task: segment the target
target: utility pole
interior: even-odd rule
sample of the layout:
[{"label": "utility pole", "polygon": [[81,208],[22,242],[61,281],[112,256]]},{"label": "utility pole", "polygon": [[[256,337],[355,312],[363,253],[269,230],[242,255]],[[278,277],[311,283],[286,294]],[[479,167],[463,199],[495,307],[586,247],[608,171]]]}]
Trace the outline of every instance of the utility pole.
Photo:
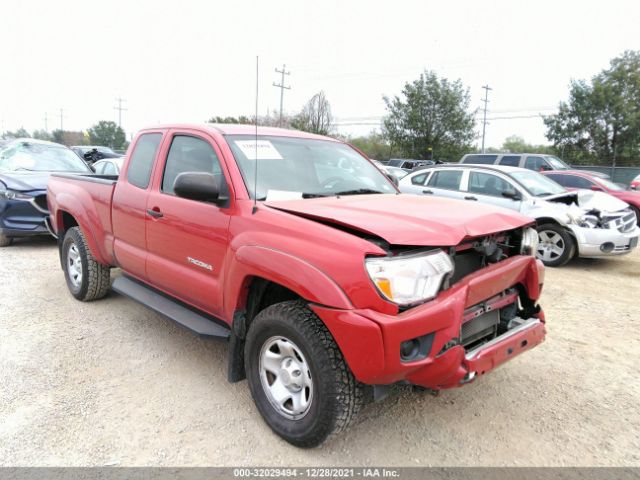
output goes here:
[{"label": "utility pole", "polygon": [[486,119],[487,114],[488,98],[488,92],[493,89],[486,85],[481,88],[485,89],[485,96],[484,100],[482,100],[484,103],[483,124],[482,139],[482,148],[481,153],[485,153],[485,136],[487,120]]},{"label": "utility pole", "polygon": [[285,86],[284,83],[285,75],[290,75],[290,72],[285,70],[286,66],[283,64],[282,70],[275,69],[276,72],[281,74],[281,83],[279,84],[273,82],[273,86],[277,87],[281,89],[280,96],[280,107],[278,127],[282,127],[283,111],[283,97],[284,89],[290,89],[290,86]]},{"label": "utility pole", "polygon": [[60,117],[60,128],[61,132],[64,132],[63,123],[64,113],[64,109],[62,108],[61,107],[59,111]]},{"label": "utility pole", "polygon": [[118,125],[121,129],[122,111],[127,111],[127,109],[122,107],[122,103],[127,101],[126,100],[120,97],[119,97],[115,99],[118,103],[118,105],[113,107],[115,109],[113,110],[118,110]]},{"label": "utility pole", "polygon": [[48,115],[46,111],[44,117],[45,132],[48,132]]}]

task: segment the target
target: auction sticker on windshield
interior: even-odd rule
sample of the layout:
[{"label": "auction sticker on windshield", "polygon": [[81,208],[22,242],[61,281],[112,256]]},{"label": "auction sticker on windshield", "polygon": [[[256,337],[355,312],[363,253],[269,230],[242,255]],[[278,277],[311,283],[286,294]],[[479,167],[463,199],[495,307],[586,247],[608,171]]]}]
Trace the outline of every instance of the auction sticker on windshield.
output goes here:
[{"label": "auction sticker on windshield", "polygon": [[235,140],[234,142],[241,150],[248,160],[256,160],[256,152],[258,160],[282,160],[283,158],[271,142],[267,140]]}]

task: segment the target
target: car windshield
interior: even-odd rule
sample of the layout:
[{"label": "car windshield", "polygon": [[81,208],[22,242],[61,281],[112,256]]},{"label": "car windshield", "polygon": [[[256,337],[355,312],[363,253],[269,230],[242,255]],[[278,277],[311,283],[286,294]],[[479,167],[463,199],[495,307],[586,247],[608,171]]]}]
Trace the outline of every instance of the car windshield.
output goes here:
[{"label": "car windshield", "polygon": [[551,165],[554,170],[566,170],[570,169],[569,165],[568,165],[564,162],[556,157],[552,156],[547,156],[546,158],[547,162]]},{"label": "car windshield", "polygon": [[51,145],[47,144],[25,142],[14,146],[10,146],[0,153],[0,170],[9,171],[49,171],[90,172],[89,167],[72,151],[62,146]]},{"label": "car windshield", "polygon": [[115,153],[111,148],[102,146],[98,146],[96,147],[95,147],[99,152],[113,154]]},{"label": "car windshield", "polygon": [[373,193],[396,193],[396,189],[380,170],[356,151],[347,145],[335,141],[273,136],[259,136],[256,143],[255,137],[250,135],[227,135],[226,139],[238,164],[250,196],[254,199],[255,170],[257,162],[257,200],[291,199],[338,195],[349,195]]},{"label": "car windshield", "polygon": [[614,191],[622,191],[626,190],[626,188],[607,179],[603,178],[594,178],[594,180],[604,186],[606,189]]},{"label": "car windshield", "polygon": [[567,191],[562,186],[541,174],[537,172],[527,170],[525,171],[512,172],[511,176],[525,187],[526,190],[532,195],[540,197],[564,193]]}]

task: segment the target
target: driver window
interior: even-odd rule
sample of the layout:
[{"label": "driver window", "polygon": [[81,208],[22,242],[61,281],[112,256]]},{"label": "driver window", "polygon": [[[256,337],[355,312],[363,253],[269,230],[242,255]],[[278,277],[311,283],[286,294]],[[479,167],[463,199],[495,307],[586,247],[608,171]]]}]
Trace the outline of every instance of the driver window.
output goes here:
[{"label": "driver window", "polygon": [[543,157],[536,156],[527,156],[524,167],[529,170],[538,171],[542,170],[547,165]]},{"label": "driver window", "polygon": [[203,172],[218,175],[222,174],[220,163],[216,154],[211,145],[207,142],[199,138],[185,135],[177,135],[173,138],[167,158],[164,171],[161,189],[162,192],[174,195],[173,187],[176,178],[180,173],[187,172]]},{"label": "driver window", "polygon": [[470,172],[468,191],[471,192],[483,195],[502,197],[504,192],[515,193],[515,188],[505,180],[495,175],[481,172]]}]

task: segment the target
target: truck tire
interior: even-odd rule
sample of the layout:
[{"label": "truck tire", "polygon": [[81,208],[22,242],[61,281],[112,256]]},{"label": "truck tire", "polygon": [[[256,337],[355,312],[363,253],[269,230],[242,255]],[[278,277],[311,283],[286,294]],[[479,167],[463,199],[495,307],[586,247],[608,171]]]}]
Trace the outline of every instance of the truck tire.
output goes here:
[{"label": "truck tire", "polygon": [[302,301],[286,301],[266,308],[257,315],[251,324],[247,336],[245,351],[245,364],[249,386],[256,406],[266,422],[274,432],[293,445],[306,448],[315,447],[332,435],[345,430],[365,402],[365,388],[354,377],[344,360],[339,348],[323,323]]},{"label": "truck tire", "polygon": [[85,238],[79,227],[73,227],[66,231],[62,245],[61,252],[65,277],[70,292],[77,299],[83,301],[90,301],[102,298],[106,295],[110,287],[110,267],[96,262],[86,244]]},{"label": "truck tire", "polygon": [[13,238],[0,233],[0,248],[2,247],[6,247],[12,244]]},{"label": "truck tire", "polygon": [[548,223],[537,227],[539,238],[539,243],[537,252],[537,256],[547,267],[559,267],[564,265],[574,257],[576,250],[576,243],[572,235],[563,227],[557,224]]}]

